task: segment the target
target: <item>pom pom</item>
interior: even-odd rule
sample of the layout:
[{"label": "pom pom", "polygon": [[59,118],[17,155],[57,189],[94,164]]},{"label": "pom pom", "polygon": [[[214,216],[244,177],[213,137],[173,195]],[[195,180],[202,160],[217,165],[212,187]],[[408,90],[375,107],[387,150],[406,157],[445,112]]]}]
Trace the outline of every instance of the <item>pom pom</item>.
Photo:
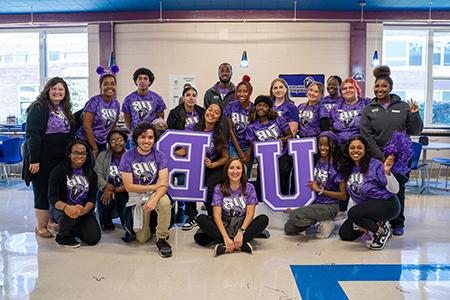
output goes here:
[{"label": "pom pom", "polygon": [[250,76],[246,75],[244,75],[242,79],[243,82],[250,82],[251,79]]},{"label": "pom pom", "polygon": [[105,70],[103,66],[98,66],[96,70],[96,73],[100,75],[102,75],[103,74]]},{"label": "pom pom", "polygon": [[110,69],[113,74],[115,74],[119,72],[119,67],[115,64],[111,66]]},{"label": "pom pom", "polygon": [[381,66],[374,69],[373,73],[376,78],[385,77],[391,76],[390,75],[390,68],[387,66]]},{"label": "pom pom", "polygon": [[406,134],[405,132],[394,132],[390,140],[384,149],[385,156],[394,155],[395,157],[394,166],[393,164],[392,171],[393,173],[400,174],[404,175],[410,171],[408,164],[409,160],[411,159],[413,155],[412,142]]}]

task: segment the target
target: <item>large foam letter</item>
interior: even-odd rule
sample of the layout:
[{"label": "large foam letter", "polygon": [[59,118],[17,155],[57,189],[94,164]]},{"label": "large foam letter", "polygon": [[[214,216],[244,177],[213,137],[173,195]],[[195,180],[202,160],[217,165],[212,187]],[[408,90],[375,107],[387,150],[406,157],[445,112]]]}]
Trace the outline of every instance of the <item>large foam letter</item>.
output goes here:
[{"label": "large foam letter", "polygon": [[295,184],[295,195],[282,195],[280,186],[279,167],[278,159],[281,154],[281,143],[277,141],[255,142],[255,156],[258,158],[260,174],[262,200],[275,211],[280,211],[289,208],[295,208],[306,205],[315,200],[315,193],[306,185],[309,180],[313,180],[313,156],[316,151],[316,138],[304,138],[300,139],[292,139],[288,141],[288,153],[293,157],[293,161]]},{"label": "large foam letter", "polygon": [[[169,182],[168,194],[175,200],[180,201],[193,201],[202,202],[206,201],[206,189],[203,184],[204,180],[205,168],[203,161],[206,154],[206,149],[211,143],[212,137],[211,133],[191,131],[173,130],[167,130],[160,138],[156,146],[158,150],[166,154],[168,158]],[[175,173],[180,174],[186,174],[185,183],[182,187],[173,185],[173,176]],[[177,147],[183,147],[187,149],[187,155],[184,157],[175,156],[174,152]]]}]

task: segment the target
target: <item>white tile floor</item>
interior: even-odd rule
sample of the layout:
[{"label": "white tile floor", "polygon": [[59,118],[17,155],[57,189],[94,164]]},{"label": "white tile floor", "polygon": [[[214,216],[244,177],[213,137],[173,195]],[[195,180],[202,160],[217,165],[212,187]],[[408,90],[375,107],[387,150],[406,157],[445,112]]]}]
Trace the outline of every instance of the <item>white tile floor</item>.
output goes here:
[{"label": "white tile floor", "polygon": [[[366,249],[362,242],[349,243],[341,241],[335,236],[325,240],[317,240],[310,236],[286,237],[281,230],[283,215],[270,213],[272,238],[265,240],[255,240],[255,254],[238,253],[213,258],[212,250],[199,247],[192,240],[193,231],[186,232],[172,228],[170,242],[174,249],[174,257],[162,260],[157,253],[154,239],[146,245],[131,244],[126,246],[120,239],[123,233],[120,229],[103,235],[100,243],[96,246],[69,250],[58,247],[52,239],[37,239],[33,233],[34,221],[32,191],[17,180],[8,185],[0,183],[0,299],[209,299],[302,299],[290,265],[407,264],[438,264],[448,268],[429,281],[345,281],[339,282],[347,297],[331,297],[340,299],[450,299],[450,194],[430,195],[408,195],[406,212],[407,224],[405,237],[392,237],[386,250],[377,252]],[[313,287],[303,294],[303,299],[320,299],[320,289],[326,289],[325,281],[327,276],[316,276]],[[267,211],[261,204],[259,211]]]}]

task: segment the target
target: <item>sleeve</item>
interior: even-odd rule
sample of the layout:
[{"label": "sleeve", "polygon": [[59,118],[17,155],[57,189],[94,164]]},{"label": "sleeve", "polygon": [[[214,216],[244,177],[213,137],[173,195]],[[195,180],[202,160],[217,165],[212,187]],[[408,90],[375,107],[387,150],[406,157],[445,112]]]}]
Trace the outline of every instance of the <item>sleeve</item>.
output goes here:
[{"label": "sleeve", "polygon": [[126,96],[122,105],[122,112],[127,114],[129,115],[131,114],[130,109],[130,99],[128,95],[127,98]]},{"label": "sleeve", "polygon": [[166,154],[161,152],[158,152],[158,169],[159,171],[168,168],[168,160]]},{"label": "sleeve", "polygon": [[393,174],[391,172],[391,175],[385,175],[386,177],[387,182],[386,189],[390,192],[394,194],[397,194],[399,191],[399,184],[397,180]]},{"label": "sleeve", "polygon": [[283,133],[290,129],[287,119],[283,116],[278,116],[280,117],[277,117],[276,121],[279,127],[282,129]]},{"label": "sleeve", "polygon": [[31,109],[28,114],[26,124],[27,124],[26,133],[28,148],[30,156],[29,164],[35,163],[40,162],[42,137],[44,133],[42,125],[44,121],[43,118],[43,113],[41,109],[37,105],[33,105]]},{"label": "sleeve", "polygon": [[234,102],[229,102],[231,103],[228,103],[224,111],[224,116],[227,118],[231,118],[232,108],[232,103]]},{"label": "sleeve", "polygon": [[176,126],[177,121],[177,117],[175,111],[175,109],[171,109],[173,110],[170,110],[167,120],[167,125],[169,129],[177,129]]},{"label": "sleeve", "polygon": [[163,99],[160,95],[157,95],[157,99],[158,99],[157,101],[158,103],[156,111],[159,112],[164,112],[166,109],[167,108],[165,103]]},{"label": "sleeve", "polygon": [[224,196],[220,190],[221,187],[219,183],[218,185],[216,185],[214,189],[212,201],[211,205],[214,206],[222,206]]},{"label": "sleeve", "polygon": [[87,202],[90,202],[94,204],[94,206],[95,206],[97,190],[97,174],[94,172],[93,171],[89,184],[89,191],[87,197]]},{"label": "sleeve", "polygon": [[369,106],[366,106],[363,111],[361,117],[360,127],[360,131],[361,135],[365,138],[369,146],[369,149],[371,156],[381,161],[384,161],[384,155],[380,148],[378,146],[374,137],[374,131],[370,123],[370,118],[369,120],[368,114]]},{"label": "sleeve", "polygon": [[104,171],[106,170],[104,169],[108,167],[108,164],[106,162],[106,152],[108,151],[102,151],[99,155],[95,162],[94,168],[94,172],[97,174],[98,178],[98,188],[99,190],[103,190],[103,189],[107,183],[107,178],[103,178],[103,174],[108,173]]},{"label": "sleeve", "polygon": [[408,111],[407,116],[407,118],[406,131],[408,135],[417,135],[421,133],[423,129],[423,122],[420,116],[419,112],[413,113],[412,113]]},{"label": "sleeve", "polygon": [[59,165],[52,170],[49,177],[48,193],[48,197],[49,203],[54,207],[57,201],[61,201],[66,202],[66,197],[61,197],[62,189],[62,185],[66,177],[60,165]]},{"label": "sleeve", "polygon": [[130,154],[130,152],[128,151],[134,151],[131,149],[124,153],[121,160],[119,167],[119,171],[121,172],[128,173],[132,173],[132,166],[129,158]]},{"label": "sleeve", "polygon": [[95,97],[93,97],[89,99],[89,100],[86,104],[84,108],[84,112],[89,112],[95,115],[96,112],[98,107],[97,102]]},{"label": "sleeve", "polygon": [[247,182],[247,189],[246,204],[249,205],[257,205],[258,203],[257,195],[256,194],[256,190],[254,186],[251,183]]},{"label": "sleeve", "polygon": [[253,127],[251,123],[249,126],[248,125],[245,132],[246,136],[246,139],[249,141],[253,141],[257,140],[255,139],[254,128],[253,130],[254,126]]},{"label": "sleeve", "polygon": [[319,104],[319,123],[320,131],[328,131],[330,127],[330,114],[326,108],[325,105]]},{"label": "sleeve", "polygon": [[288,121],[291,122],[299,122],[299,116],[297,107],[293,104],[289,106],[288,117]]},{"label": "sleeve", "polygon": [[207,90],[204,97],[204,103],[203,107],[206,109],[211,103],[211,94],[210,90]]}]

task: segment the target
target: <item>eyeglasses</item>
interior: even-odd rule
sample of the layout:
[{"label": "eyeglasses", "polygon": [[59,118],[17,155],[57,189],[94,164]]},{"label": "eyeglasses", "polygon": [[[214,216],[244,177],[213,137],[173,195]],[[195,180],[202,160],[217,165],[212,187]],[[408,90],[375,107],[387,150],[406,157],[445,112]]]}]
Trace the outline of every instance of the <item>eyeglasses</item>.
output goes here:
[{"label": "eyeglasses", "polygon": [[124,141],[124,139],[120,138],[116,139],[112,139],[110,140],[110,144],[112,144],[123,143]]},{"label": "eyeglasses", "polygon": [[73,156],[80,157],[85,157],[89,154],[86,152],[81,152],[73,151],[75,152],[71,152],[72,157]]}]

